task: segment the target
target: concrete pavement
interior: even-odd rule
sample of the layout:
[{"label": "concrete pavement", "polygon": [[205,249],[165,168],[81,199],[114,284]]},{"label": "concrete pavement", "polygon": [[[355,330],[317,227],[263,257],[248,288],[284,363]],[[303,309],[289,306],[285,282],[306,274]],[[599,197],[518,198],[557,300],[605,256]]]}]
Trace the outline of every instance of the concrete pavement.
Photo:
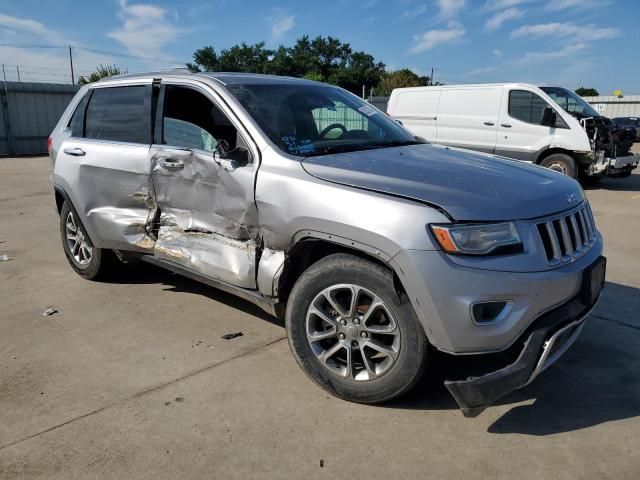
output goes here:
[{"label": "concrete pavement", "polygon": [[[465,419],[439,382],[426,380],[409,396],[385,406],[359,406],[330,397],[304,376],[291,355],[280,323],[251,305],[226,294],[147,265],[127,266],[110,282],[96,283],[83,280],[70,269],[63,254],[48,179],[48,158],[0,159],[0,252],[11,259],[0,263],[0,478],[384,478],[587,478],[638,479],[640,470],[640,173],[625,179],[608,179],[587,192],[606,243],[608,282],[601,301],[575,346],[526,389],[513,393],[475,419]],[[242,331],[244,335],[227,341],[221,335]],[[52,305],[59,313],[44,317],[41,312]]]}]

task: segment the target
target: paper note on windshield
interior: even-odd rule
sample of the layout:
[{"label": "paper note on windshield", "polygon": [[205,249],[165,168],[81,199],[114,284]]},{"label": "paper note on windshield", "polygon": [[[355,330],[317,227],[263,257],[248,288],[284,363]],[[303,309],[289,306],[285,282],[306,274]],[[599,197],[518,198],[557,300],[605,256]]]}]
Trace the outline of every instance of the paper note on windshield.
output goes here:
[{"label": "paper note on windshield", "polygon": [[358,111],[367,116],[371,116],[377,113],[378,111],[374,107],[366,105],[368,106],[359,107]]}]

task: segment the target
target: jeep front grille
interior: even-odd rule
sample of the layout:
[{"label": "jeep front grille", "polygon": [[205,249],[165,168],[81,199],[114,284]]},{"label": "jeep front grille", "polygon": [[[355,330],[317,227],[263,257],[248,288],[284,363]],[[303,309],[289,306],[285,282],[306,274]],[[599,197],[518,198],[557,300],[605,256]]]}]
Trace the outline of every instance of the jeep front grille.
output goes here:
[{"label": "jeep front grille", "polygon": [[586,201],[581,207],[569,213],[537,223],[537,228],[544,250],[548,264],[553,265],[569,262],[580,257],[590,250],[596,239],[596,229],[590,209]]}]

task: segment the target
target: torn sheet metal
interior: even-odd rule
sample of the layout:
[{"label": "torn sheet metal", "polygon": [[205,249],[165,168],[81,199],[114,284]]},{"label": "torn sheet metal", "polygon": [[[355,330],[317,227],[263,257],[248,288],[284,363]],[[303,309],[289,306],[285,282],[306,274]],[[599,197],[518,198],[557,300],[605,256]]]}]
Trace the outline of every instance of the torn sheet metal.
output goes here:
[{"label": "torn sheet metal", "polygon": [[285,260],[285,251],[266,248],[262,251],[258,267],[257,281],[259,291],[264,295],[277,297],[278,293],[278,284]]},{"label": "torn sheet metal", "polygon": [[217,233],[186,232],[175,226],[161,226],[158,232],[158,238],[155,244],[154,256],[158,258],[182,265],[190,270],[245,288],[255,288],[256,244],[253,240],[236,240]]},{"label": "torn sheet metal", "polygon": [[255,239],[257,235],[257,211],[254,200],[254,182],[255,170],[254,166],[238,168],[226,168],[214,161],[213,156],[191,151],[160,148],[152,152],[151,173],[156,203],[161,212],[160,221],[161,226],[178,226],[185,232],[193,230],[217,233],[235,239],[244,240]]}]

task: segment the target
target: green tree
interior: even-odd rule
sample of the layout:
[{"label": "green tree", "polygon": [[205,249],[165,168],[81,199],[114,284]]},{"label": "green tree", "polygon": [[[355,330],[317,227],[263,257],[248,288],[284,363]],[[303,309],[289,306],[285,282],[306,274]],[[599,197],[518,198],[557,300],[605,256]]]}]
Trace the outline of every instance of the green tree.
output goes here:
[{"label": "green tree", "polygon": [[101,64],[97,67],[95,72],[86,77],[84,76],[80,76],[77,83],[79,85],[83,85],[100,80],[102,78],[127,73],[127,70],[124,71],[115,65],[107,65],[105,66]]},{"label": "green tree", "polygon": [[589,96],[599,96],[599,92],[594,88],[589,88],[581,87],[577,89],[576,88],[575,93],[582,97]]},{"label": "green tree", "polygon": [[381,78],[378,87],[375,91],[376,95],[385,96],[389,96],[394,88],[411,87],[424,86],[428,85],[430,78],[427,76],[420,76],[408,69],[401,69],[399,70],[385,72]]},{"label": "green tree", "polygon": [[244,43],[217,52],[212,45],[194,51],[193,63],[188,63],[187,67],[194,71],[212,71],[249,72],[310,78],[334,84],[356,93],[361,92],[363,84],[368,89],[377,86],[384,72],[384,64],[376,61],[372,55],[359,51],[353,51],[350,45],[330,36],[326,37],[319,36],[313,39],[303,36],[298,39],[292,47],[280,46],[275,50],[266,49],[264,42],[248,45]]}]

